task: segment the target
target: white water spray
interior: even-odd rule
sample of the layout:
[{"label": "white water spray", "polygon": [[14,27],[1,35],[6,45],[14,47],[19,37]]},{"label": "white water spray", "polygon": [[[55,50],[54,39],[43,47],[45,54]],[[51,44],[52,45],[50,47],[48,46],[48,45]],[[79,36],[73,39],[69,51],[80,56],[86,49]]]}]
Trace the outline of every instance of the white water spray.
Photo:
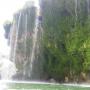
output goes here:
[{"label": "white water spray", "polygon": [[[1,56],[0,59],[0,71],[1,79],[4,80],[12,80],[12,76],[15,75],[17,70],[15,64],[16,53],[15,53],[17,49],[18,33],[19,33],[17,29],[16,37],[15,41],[16,39],[15,44],[14,51],[14,55],[13,59],[15,60],[11,61],[10,60],[8,55],[8,57],[4,56]],[[18,24],[18,28],[19,30],[19,26],[21,17],[21,12],[20,14]]]},{"label": "white water spray", "polygon": [[4,56],[1,56],[0,59],[0,71],[1,79],[4,80],[11,80],[12,76],[16,73],[16,68],[14,63],[10,61],[8,57]]}]

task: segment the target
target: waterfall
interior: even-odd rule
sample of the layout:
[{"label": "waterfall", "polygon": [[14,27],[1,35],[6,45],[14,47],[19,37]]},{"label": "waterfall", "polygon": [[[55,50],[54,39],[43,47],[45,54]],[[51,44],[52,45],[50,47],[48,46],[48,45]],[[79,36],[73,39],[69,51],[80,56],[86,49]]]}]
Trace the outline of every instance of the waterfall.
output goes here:
[{"label": "waterfall", "polygon": [[[16,67],[18,70],[16,76],[15,74],[16,79],[17,77],[21,79],[32,79],[40,77],[41,67],[40,68],[41,62],[44,60],[40,61],[38,59],[39,54],[40,56],[40,40],[42,36],[41,36],[43,32],[42,28],[41,27],[41,18],[42,18],[40,10],[39,1],[40,0],[37,0],[37,3],[36,4],[32,2],[28,2],[25,4],[26,6],[14,15],[14,19],[15,21],[13,23],[13,27],[11,31],[12,32],[11,35],[11,48],[12,46],[11,51],[11,57],[12,59],[15,63]],[[12,43],[13,41],[14,43],[14,44]],[[16,35],[13,35],[14,34]],[[13,40],[14,39],[16,40]]]},{"label": "waterfall", "polygon": [[[26,43],[27,39],[27,15],[26,13],[25,20],[25,39],[24,46],[25,44],[24,50],[25,48],[25,59],[26,57],[27,48],[26,50],[27,47],[27,41]],[[25,69],[23,70],[23,74],[25,77],[25,73],[26,75]],[[26,61],[23,66],[23,67],[24,69],[25,67],[26,65]]]},{"label": "waterfall", "polygon": [[20,25],[21,15],[23,13],[20,13],[18,23],[16,34],[15,44],[14,51],[14,58],[13,59],[15,63],[16,55],[17,45],[18,39],[19,29]]},{"label": "waterfall", "polygon": [[75,19],[75,24],[76,26],[77,19],[78,17],[77,12],[78,0],[74,0],[75,2],[75,17],[76,21]]},{"label": "waterfall", "polygon": [[89,15],[90,9],[89,11],[90,4],[90,0],[86,0],[87,4],[87,9]]},{"label": "waterfall", "polygon": [[[33,44],[32,49],[30,60],[30,75],[31,79],[32,77],[36,78],[34,77],[35,75],[36,74],[38,78],[38,73],[37,75],[38,72],[39,73],[39,70],[37,70],[37,74],[36,72],[35,74],[34,72],[35,64],[35,62],[37,62],[36,64],[38,64],[38,62],[37,58],[35,58],[35,54],[36,52],[36,55],[39,50],[39,46],[40,44],[38,43],[41,43],[37,40],[40,39],[42,37],[43,31],[41,26],[41,22],[40,18],[41,16],[42,18],[39,4],[39,0],[36,6],[37,7],[36,12],[36,18],[35,23],[34,32],[32,38],[33,41],[31,42],[33,43],[32,46]],[[40,36],[39,37],[39,35],[40,35]],[[39,52],[39,54],[40,54],[40,53]],[[38,68],[38,65],[37,66]]]},{"label": "waterfall", "polygon": [[37,13],[36,18],[36,19],[35,23],[36,21],[35,25],[33,37],[33,44],[31,56],[30,69],[31,69],[30,73],[32,74],[33,67],[33,63],[35,58],[35,51],[37,40],[38,30],[38,26],[39,22],[38,19],[39,7],[37,7],[37,11],[36,15]]}]

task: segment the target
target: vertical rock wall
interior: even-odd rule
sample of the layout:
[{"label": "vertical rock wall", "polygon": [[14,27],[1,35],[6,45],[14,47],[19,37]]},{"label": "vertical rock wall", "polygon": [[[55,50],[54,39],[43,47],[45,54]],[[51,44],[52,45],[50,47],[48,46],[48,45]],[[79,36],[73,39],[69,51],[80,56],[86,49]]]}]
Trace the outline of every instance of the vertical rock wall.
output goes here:
[{"label": "vertical rock wall", "polygon": [[30,73],[29,68],[30,70],[30,61],[32,46],[32,36],[34,32],[33,31],[35,23],[36,8],[33,6],[31,6],[31,7],[23,9],[18,12],[14,15],[13,24],[11,28],[10,36],[11,50],[11,57],[10,59],[15,62],[16,68],[18,69],[17,74],[18,77],[19,75],[22,79],[26,78],[29,78]]}]

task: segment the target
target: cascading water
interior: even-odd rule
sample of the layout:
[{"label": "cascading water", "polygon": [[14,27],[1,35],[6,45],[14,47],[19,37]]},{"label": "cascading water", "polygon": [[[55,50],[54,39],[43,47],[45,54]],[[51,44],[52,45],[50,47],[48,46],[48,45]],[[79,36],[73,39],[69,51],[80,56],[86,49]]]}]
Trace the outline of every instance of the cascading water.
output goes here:
[{"label": "cascading water", "polygon": [[35,58],[35,50],[37,45],[35,44],[37,44],[38,32],[39,29],[38,28],[40,23],[39,19],[40,13],[40,8],[39,3],[38,1],[36,14],[35,26],[34,30],[33,39],[32,38],[33,42],[33,45],[32,50],[31,57],[30,61],[31,59],[30,66],[30,75],[32,75],[33,71],[33,65]]},{"label": "cascading water", "polygon": [[[24,46],[25,52],[25,56],[26,56],[26,54],[27,50],[26,52],[27,45],[27,41],[26,43],[27,39],[27,14],[25,18],[26,18],[26,19],[25,23],[26,22],[25,26],[26,24],[25,28],[25,32],[26,36],[25,37],[25,44],[24,42],[25,48]],[[23,74],[25,77],[25,70],[23,70]],[[25,62],[23,67],[25,67],[26,63]],[[25,58],[26,58],[26,57],[25,57]]]},{"label": "cascading water", "polygon": [[74,0],[75,2],[75,15],[76,21],[75,19],[75,24],[76,26],[77,19],[78,17],[77,12],[78,0]]},{"label": "cascading water", "polygon": [[[7,21],[4,23],[4,27],[5,31],[2,35],[3,35],[2,38],[3,41],[1,47],[3,44],[4,47],[4,51],[3,49],[4,52],[1,51],[0,54],[0,79],[3,80],[11,80],[13,75],[16,73],[16,68],[14,62],[10,61],[9,55],[10,57],[9,52],[10,52],[10,48],[7,44],[7,41],[4,36],[3,34],[7,34],[7,39],[9,38],[9,32],[7,31],[11,31],[10,30],[11,25],[9,21]],[[8,32],[8,34],[6,33]],[[3,29],[2,28],[2,30],[3,30]],[[0,36],[0,38],[1,38],[1,37]],[[4,42],[5,43],[3,43],[3,42]]]},{"label": "cascading water", "polygon": [[90,4],[90,0],[86,0],[87,2],[87,7],[88,15],[90,12],[90,8],[89,10]]},{"label": "cascading water", "polygon": [[40,52],[40,40],[42,35],[41,22],[41,18],[42,18],[40,14],[40,10],[39,1],[37,1],[37,4],[35,4],[32,2],[28,2],[28,5],[26,2],[26,6],[25,4],[24,8],[14,15],[14,19],[13,26],[11,32],[13,32],[9,35],[11,35],[11,48],[12,46],[11,53],[11,61],[12,59],[15,63],[17,70],[18,68],[17,75],[13,78],[18,77],[18,79],[31,79],[40,78],[40,74],[41,70],[39,70],[43,67],[40,66],[42,61],[39,61],[38,59],[38,55]]},{"label": "cascading water", "polygon": [[15,44],[14,51],[14,59],[13,57],[15,63],[15,61],[16,53],[15,53],[17,49],[17,45],[18,39],[19,29],[20,25],[21,15],[23,13],[20,13],[18,23],[16,34]]}]

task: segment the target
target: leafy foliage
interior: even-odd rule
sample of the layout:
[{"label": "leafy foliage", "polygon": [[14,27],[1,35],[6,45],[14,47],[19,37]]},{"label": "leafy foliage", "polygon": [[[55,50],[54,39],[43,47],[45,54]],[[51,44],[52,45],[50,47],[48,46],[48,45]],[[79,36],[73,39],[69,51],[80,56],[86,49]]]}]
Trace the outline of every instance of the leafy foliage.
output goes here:
[{"label": "leafy foliage", "polygon": [[[89,47],[90,43],[89,39],[90,35],[88,19],[89,18],[88,13],[87,7],[87,3],[88,2],[79,0],[78,3],[75,3],[75,0],[55,0],[46,1],[48,0],[43,0],[42,3],[42,12],[43,20],[42,24],[44,31],[43,41],[44,53],[44,57],[46,62],[45,67],[45,69],[47,73],[49,76],[58,80],[64,80],[65,76],[66,76],[71,80],[79,77],[82,71],[83,72],[84,72],[90,69],[90,57],[89,52],[90,48]],[[77,4],[77,17],[75,14],[75,4]]]}]

